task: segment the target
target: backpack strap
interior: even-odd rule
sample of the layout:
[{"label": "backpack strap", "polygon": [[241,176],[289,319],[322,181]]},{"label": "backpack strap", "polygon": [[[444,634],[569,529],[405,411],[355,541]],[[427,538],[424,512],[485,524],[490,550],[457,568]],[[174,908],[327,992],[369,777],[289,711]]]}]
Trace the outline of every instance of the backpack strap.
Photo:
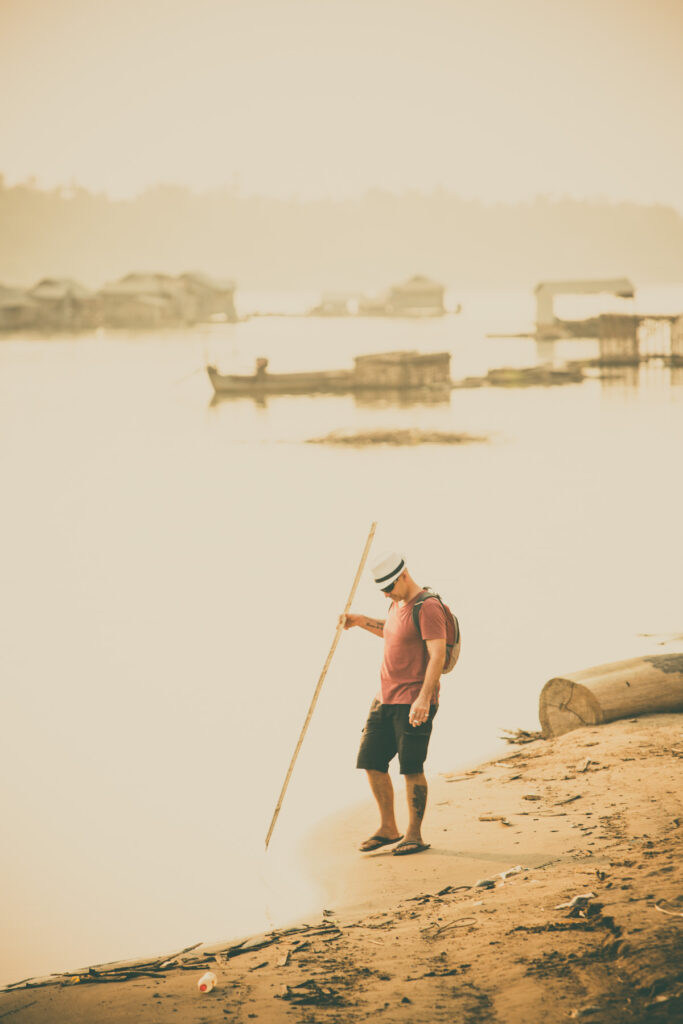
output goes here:
[{"label": "backpack strap", "polygon": [[[419,636],[422,637],[419,621],[420,610],[425,601],[430,598],[436,598],[444,609],[446,615],[445,607],[440,597],[440,595],[426,587],[418,597],[413,607],[412,614],[412,619]],[[460,640],[460,629],[457,617],[451,612],[455,627],[454,645],[458,644]]]},{"label": "backpack strap", "polygon": [[420,610],[425,601],[430,598],[435,597],[441,602],[438,595],[428,589],[423,589],[421,593],[416,600],[412,612],[412,619],[419,636],[422,637],[419,620]]}]

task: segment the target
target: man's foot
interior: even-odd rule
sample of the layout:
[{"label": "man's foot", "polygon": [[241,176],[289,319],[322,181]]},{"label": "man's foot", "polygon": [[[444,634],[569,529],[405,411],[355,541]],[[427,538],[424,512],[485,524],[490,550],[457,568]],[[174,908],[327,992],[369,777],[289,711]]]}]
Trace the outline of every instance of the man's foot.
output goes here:
[{"label": "man's foot", "polygon": [[359,848],[360,852],[371,852],[384,846],[396,843],[404,837],[401,835],[391,838],[379,835],[375,835],[363,842]]},{"label": "man's foot", "polygon": [[408,840],[404,840],[391,852],[396,856],[403,856],[421,852],[430,848],[430,844],[426,844],[420,841]]}]

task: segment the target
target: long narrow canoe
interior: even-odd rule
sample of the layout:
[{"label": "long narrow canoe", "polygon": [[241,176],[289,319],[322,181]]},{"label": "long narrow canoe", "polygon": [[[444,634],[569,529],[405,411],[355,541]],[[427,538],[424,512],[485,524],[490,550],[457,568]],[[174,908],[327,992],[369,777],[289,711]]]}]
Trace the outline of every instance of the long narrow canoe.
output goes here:
[{"label": "long narrow canoe", "polygon": [[599,666],[553,678],[545,684],[539,698],[539,716],[544,737],[554,737],[583,726],[601,724],[622,718],[655,713],[683,712],[683,654],[645,656]]},{"label": "long narrow canoe", "polygon": [[249,395],[315,393],[343,393],[353,390],[352,375],[351,371],[324,371],[278,374],[264,372],[246,375],[221,374],[214,366],[208,365],[207,373],[217,395]]}]

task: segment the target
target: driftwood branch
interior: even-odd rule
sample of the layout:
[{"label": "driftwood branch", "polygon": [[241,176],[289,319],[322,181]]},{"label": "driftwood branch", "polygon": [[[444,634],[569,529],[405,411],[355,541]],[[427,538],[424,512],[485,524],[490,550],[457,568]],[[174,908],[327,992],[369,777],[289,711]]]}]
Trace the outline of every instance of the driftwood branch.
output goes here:
[{"label": "driftwood branch", "polygon": [[511,744],[526,744],[543,738],[543,734],[540,732],[529,731],[521,729],[512,730],[504,729],[502,739]]}]

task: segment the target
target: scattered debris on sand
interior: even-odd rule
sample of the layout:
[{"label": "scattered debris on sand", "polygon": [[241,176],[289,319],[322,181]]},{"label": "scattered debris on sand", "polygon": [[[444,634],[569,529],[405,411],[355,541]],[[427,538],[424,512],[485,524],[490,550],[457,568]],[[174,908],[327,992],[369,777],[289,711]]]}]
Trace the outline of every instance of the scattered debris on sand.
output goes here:
[{"label": "scattered debris on sand", "polygon": [[512,730],[504,729],[502,739],[511,744],[523,744],[543,739],[543,734],[539,731],[531,731],[520,729]]}]

